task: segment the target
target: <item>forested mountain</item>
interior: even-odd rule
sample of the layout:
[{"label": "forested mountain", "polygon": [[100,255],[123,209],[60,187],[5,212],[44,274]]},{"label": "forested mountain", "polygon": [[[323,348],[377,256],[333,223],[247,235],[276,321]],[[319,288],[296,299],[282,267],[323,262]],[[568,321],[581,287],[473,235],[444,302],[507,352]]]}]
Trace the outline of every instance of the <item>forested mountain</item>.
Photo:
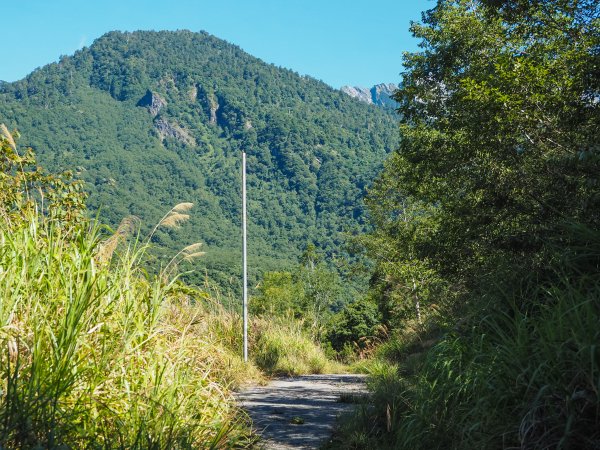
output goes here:
[{"label": "forested mountain", "polygon": [[207,254],[194,267],[222,284],[238,272],[240,232],[240,150],[248,152],[250,262],[255,280],[259,271],[287,266],[310,241],[331,256],[341,251],[343,229],[364,230],[366,223],[362,198],[388,152],[397,147],[397,132],[393,113],[359,101],[312,78],[262,62],[235,46],[202,32],[139,32],[128,33],[110,32],[91,45],[38,70],[19,82],[0,84],[0,121],[24,134],[20,144],[34,148],[42,165],[53,171],[70,169],[87,184],[91,212],[99,211],[101,220],[116,226],[124,216],[135,215],[141,219],[143,232],[150,229],[176,202],[194,202],[190,222],[176,231],[158,231],[153,239],[171,252],[192,242],[202,241]]}]

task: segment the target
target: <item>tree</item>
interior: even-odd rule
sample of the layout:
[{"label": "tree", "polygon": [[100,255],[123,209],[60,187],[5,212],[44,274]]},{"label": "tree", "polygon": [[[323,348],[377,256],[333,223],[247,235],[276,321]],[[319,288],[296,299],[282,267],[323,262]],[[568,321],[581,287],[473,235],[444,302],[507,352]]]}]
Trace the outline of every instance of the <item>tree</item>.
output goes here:
[{"label": "tree", "polygon": [[303,293],[300,286],[294,283],[291,272],[268,272],[264,274],[258,289],[259,295],[251,299],[250,305],[253,314],[267,314],[272,316],[289,317],[294,317],[298,315],[299,311],[298,299],[302,297]]},{"label": "tree", "polygon": [[342,291],[339,276],[334,272],[327,268],[316,248],[313,244],[308,244],[299,260],[299,263],[292,272],[267,272],[259,286],[259,294],[256,298],[251,300],[251,306],[255,313],[284,317],[291,317],[302,320],[315,338],[320,339],[323,335],[327,320],[332,313],[333,306],[340,302]]},{"label": "tree", "polygon": [[407,318],[407,312],[414,311],[409,317],[413,317],[422,325],[422,306],[430,307],[435,297],[441,296],[443,283],[432,263],[422,254],[426,254],[438,227],[436,214],[438,209],[422,202],[418,202],[396,189],[395,180],[389,177],[390,172],[384,172],[377,181],[367,201],[374,227],[372,232],[359,239],[368,254],[376,264],[371,286],[378,292],[380,310],[386,324],[398,327],[401,321]]},{"label": "tree", "polygon": [[[405,55],[404,81],[396,97],[400,105],[402,141],[397,152],[390,158],[368,198],[375,230],[364,238],[366,249],[376,262],[373,287],[386,321],[395,327],[387,356],[400,360],[401,371],[381,376],[375,406],[381,429],[388,430],[390,448],[598,448],[598,396],[590,396],[576,406],[573,400],[599,381],[579,355],[595,355],[598,338],[596,314],[598,299],[598,231],[600,227],[600,141],[600,30],[598,1],[552,0],[439,0],[436,7],[423,15],[423,24],[412,24],[413,33],[422,40],[420,52]],[[438,286],[453,299],[438,316],[416,334],[397,306],[410,304],[412,277],[420,300],[428,287]],[[444,298],[437,293],[430,299]]]},{"label": "tree", "polygon": [[314,336],[320,339],[324,331],[326,322],[332,311],[332,308],[340,298],[341,294],[341,283],[338,275],[327,267],[313,244],[308,244],[300,259],[300,265],[294,275],[295,281],[302,287],[303,295],[299,300],[299,304]]},{"label": "tree", "polygon": [[[538,2],[457,0],[440,2],[423,16],[423,24],[412,24],[412,33],[421,40],[421,51],[405,55],[406,72],[396,98],[400,105],[402,142],[399,149],[389,160],[380,181],[371,194],[372,200],[392,191],[398,193],[381,210],[390,214],[402,207],[397,197],[409,203],[430,205],[435,230],[410,252],[392,258],[427,260],[443,276],[472,285],[489,273],[496,273],[503,267],[519,267],[523,270],[541,270],[553,251],[547,242],[563,240],[563,223],[574,220],[593,226],[600,225],[600,199],[597,175],[600,171],[600,149],[597,134],[600,124],[599,18],[597,2],[553,1]],[[388,226],[386,235],[397,238],[401,232]]]},{"label": "tree", "polygon": [[378,327],[380,323],[381,319],[376,303],[369,298],[362,298],[348,305],[334,316],[330,325],[327,337],[333,349],[339,352],[344,351],[346,348],[350,351],[364,351],[369,349],[377,339]]}]

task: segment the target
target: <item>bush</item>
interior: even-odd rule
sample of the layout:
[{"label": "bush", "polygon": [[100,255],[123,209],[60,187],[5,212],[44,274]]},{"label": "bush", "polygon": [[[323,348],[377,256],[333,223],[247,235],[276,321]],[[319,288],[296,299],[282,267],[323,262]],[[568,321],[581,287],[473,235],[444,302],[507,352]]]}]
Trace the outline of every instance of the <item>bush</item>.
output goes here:
[{"label": "bush", "polygon": [[344,353],[348,353],[347,348],[359,354],[363,353],[369,349],[377,341],[378,335],[379,325],[381,321],[381,317],[376,303],[367,298],[362,298],[348,305],[334,316],[329,327],[328,338],[334,350]]},{"label": "bush", "polygon": [[420,353],[419,370],[405,370],[411,363],[412,352],[407,341],[387,345],[386,354],[400,361],[400,365],[384,370],[371,370],[375,409],[370,416],[378,425],[370,430],[378,436],[380,445],[401,449],[541,448],[594,449],[600,445],[600,372],[599,368],[600,352],[600,278],[598,268],[600,257],[600,233],[577,227],[569,231],[572,245],[547,280],[523,281],[521,288],[490,290],[487,306],[457,327],[447,331],[445,336],[426,353]]}]

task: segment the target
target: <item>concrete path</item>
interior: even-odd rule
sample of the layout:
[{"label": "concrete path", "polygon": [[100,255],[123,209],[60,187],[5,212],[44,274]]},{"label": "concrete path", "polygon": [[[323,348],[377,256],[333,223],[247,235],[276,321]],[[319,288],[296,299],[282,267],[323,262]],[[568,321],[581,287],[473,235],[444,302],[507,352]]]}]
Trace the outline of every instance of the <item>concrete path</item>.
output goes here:
[{"label": "concrete path", "polygon": [[364,375],[309,375],[272,380],[268,385],[252,387],[244,390],[237,396],[242,406],[252,418],[254,426],[262,436],[262,441],[257,448],[277,450],[298,449],[316,449],[323,445],[332,434],[337,418],[341,413],[351,410],[354,406],[352,399],[362,395],[366,392]]}]

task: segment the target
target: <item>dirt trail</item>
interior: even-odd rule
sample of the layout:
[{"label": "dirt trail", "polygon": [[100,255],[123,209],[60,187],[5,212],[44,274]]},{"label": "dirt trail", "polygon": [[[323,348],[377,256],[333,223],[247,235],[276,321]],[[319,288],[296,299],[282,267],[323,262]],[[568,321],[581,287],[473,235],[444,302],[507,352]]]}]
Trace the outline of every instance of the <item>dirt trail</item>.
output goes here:
[{"label": "dirt trail", "polygon": [[340,414],[353,408],[353,403],[340,402],[341,394],[345,399],[366,393],[364,376],[360,375],[311,375],[277,379],[264,386],[250,387],[237,395],[242,406],[249,414],[263,439],[258,448],[278,450],[291,449],[316,449],[323,445],[331,435],[337,418]]}]

